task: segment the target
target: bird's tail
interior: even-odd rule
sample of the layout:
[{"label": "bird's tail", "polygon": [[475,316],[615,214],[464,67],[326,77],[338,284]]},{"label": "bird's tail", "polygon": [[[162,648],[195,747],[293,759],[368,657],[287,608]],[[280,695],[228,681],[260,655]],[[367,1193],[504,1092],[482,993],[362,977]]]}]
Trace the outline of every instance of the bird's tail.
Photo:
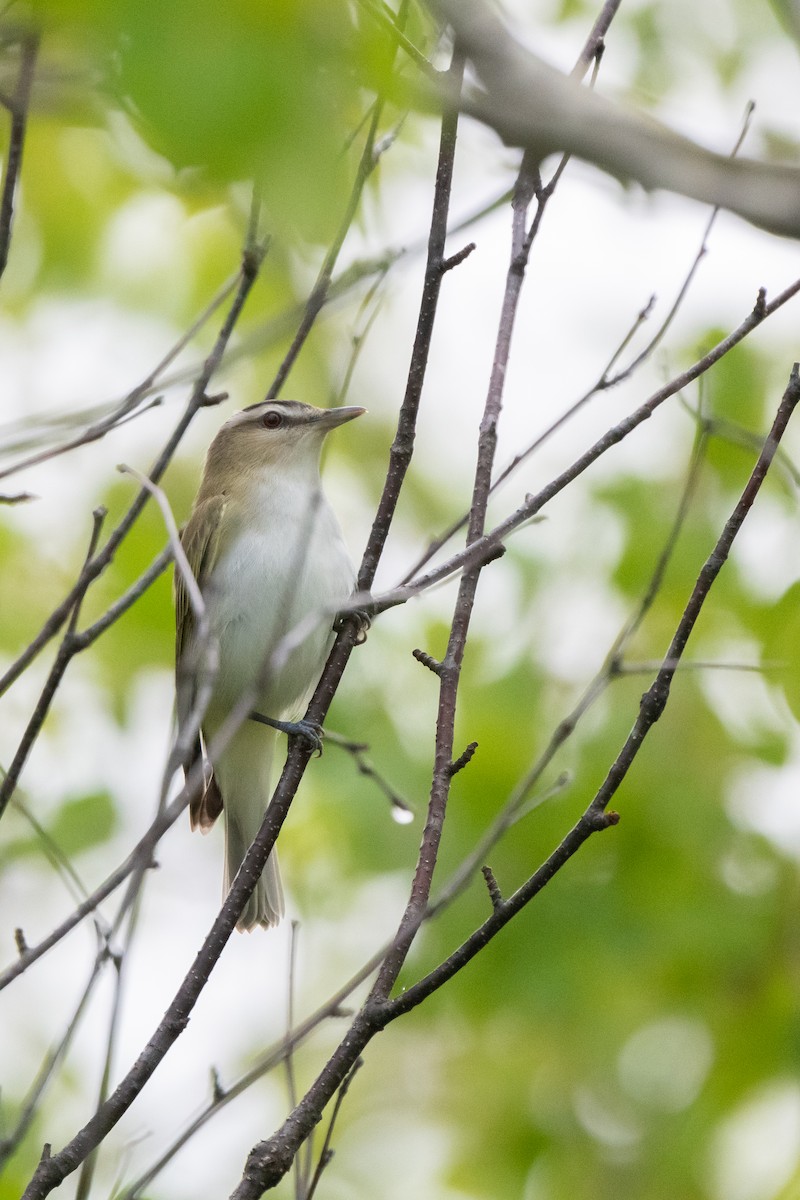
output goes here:
[{"label": "bird's tail", "polygon": [[[241,864],[261,825],[270,795],[271,767],[277,735],[275,731],[260,724],[245,722],[214,768],[224,805],[225,841],[225,866],[223,888],[226,895]],[[276,851],[273,849],[254,890],[237,922],[238,930],[249,931],[258,926],[270,927],[276,925],[284,914],[284,899]]]}]

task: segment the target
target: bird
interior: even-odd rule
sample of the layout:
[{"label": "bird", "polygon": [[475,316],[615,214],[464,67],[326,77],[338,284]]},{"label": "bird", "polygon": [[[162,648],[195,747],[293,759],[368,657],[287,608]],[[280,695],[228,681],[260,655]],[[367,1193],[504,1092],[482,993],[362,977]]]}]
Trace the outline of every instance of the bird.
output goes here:
[{"label": "bird", "polygon": [[[321,488],[320,457],[326,434],[367,411],[354,405],[323,409],[298,401],[268,400],[245,407],[225,421],[209,446],[200,485],[180,540],[204,601],[207,628],[218,649],[218,666],[210,685],[210,698],[183,768],[188,776],[199,760],[203,765],[205,788],[190,801],[190,827],[207,832],[222,813],[225,833],[224,897],[261,825],[270,796],[271,770],[279,731],[315,736],[298,718],[302,714],[320,676],[333,641],[335,614],[354,592],[355,572],[337,519]],[[179,731],[191,719],[197,700],[201,646],[185,580],[177,569],[174,580],[176,624],[176,706]],[[284,897],[275,849],[236,924],[240,931],[277,925],[284,913]],[[213,751],[214,738],[247,689],[255,689],[254,720],[245,718],[224,749]]]}]

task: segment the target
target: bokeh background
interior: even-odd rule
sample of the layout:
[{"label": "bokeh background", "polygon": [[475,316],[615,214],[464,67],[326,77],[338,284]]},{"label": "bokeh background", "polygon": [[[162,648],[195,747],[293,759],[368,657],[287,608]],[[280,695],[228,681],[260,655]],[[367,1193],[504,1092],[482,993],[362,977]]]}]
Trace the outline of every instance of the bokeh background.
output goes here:
[{"label": "bokeh background", "polygon": [[[523,914],[449,986],[374,1042],[344,1104],[318,1196],[634,1200],[785,1200],[800,1195],[798,854],[800,846],[798,429],[790,430],[784,451],[711,596],[666,710],[615,801],[621,825],[590,841]],[[142,381],[237,268],[248,218],[251,176],[260,168],[270,252],[214,386],[232,400],[197,416],[163,482],[178,522],[186,519],[205,448],[224,415],[266,393],[345,208],[375,87],[389,90],[380,126],[386,144],[338,260],[343,283],[319,320],[282,394],[324,405],[347,400],[370,413],[330,441],[325,483],[357,560],[381,489],[417,317],[439,124],[407,108],[415,73],[385,29],[382,3],[239,2],[54,0],[38,9],[44,32],[0,321],[3,469],[66,436]],[[663,655],[695,579],[749,473],[800,346],[795,301],[596,465],[509,542],[507,555],[483,574],[460,695],[458,737],[480,749],[454,783],[438,878],[442,884],[465,858],[602,665],[616,634],[640,601],[676,515],[701,414],[710,431],[693,497],[659,595],[626,655],[632,666]],[[432,769],[436,682],[410,655],[414,647],[442,654],[455,591],[451,584],[381,617],[353,658],[329,719],[331,729],[369,745],[369,759],[417,813],[407,825],[337,745],[312,763],[279,843],[296,941],[295,1017],[312,1012],[391,935],[407,896]],[[52,862],[55,844],[90,891],[125,855],[153,817],[172,730],[172,606],[166,575],[93,648],[72,663],[0,829],[1,965],[14,960],[14,928],[34,944],[73,908],[72,891]],[[652,294],[654,311],[629,353],[641,348],[668,311],[700,246],[709,212],[676,196],[644,196],[575,161],[567,169],[534,245],[508,373],[498,455],[501,467],[589,389]],[[744,149],[752,156],[798,163],[800,76],[796,45],[767,3],[625,0],[610,32],[597,85],[723,153],[737,140],[748,100],[757,104]],[[0,658],[11,663],[77,577],[97,504],[119,517],[135,493],[118,462],[146,471],[176,420],[216,327],[213,319],[182,354],[157,405],[102,440],[13,475],[1,487],[37,498],[0,509]],[[377,585],[397,583],[435,537],[466,510],[509,246],[510,210],[506,203],[451,235],[450,253],[474,239],[477,250],[445,279],[414,459]],[[179,1042],[101,1150],[91,1196],[125,1195],[212,1097],[213,1071],[227,1088],[286,1030],[291,921],[275,932],[233,937]],[[657,352],[620,388],[599,395],[511,477],[491,503],[497,520],[571,462],[593,440],[743,319],[762,285],[770,298],[800,275],[800,249],[721,213],[694,283]],[[196,838],[180,820],[161,843],[128,952],[112,1080],[133,1062],[185,973],[219,905],[222,831]],[[533,811],[512,828],[488,859],[506,894],[533,872],[585,807],[627,734],[650,676],[636,671],[607,687],[544,776]],[[34,1077],[74,1011],[93,966],[96,940],[83,926],[0,995],[0,1137],[12,1132]],[[289,1108],[286,1073],[278,1068],[221,1111],[139,1194],[159,1200],[228,1195],[253,1142],[271,1132]],[[1,1200],[17,1200],[46,1140],[58,1149],[94,1111],[116,975],[107,965],[27,1133],[0,1174]],[[451,217],[454,230],[511,188],[520,154],[466,119],[460,129]],[[518,36],[561,69],[571,68],[599,7],[580,0],[505,5]],[[85,603],[85,617],[99,616],[165,545],[163,520],[151,504]],[[424,930],[403,977],[409,982],[448,954],[488,911],[480,878]],[[48,650],[2,699],[0,762],[9,763],[53,657]],[[327,1020],[294,1058],[298,1088],[311,1082],[346,1025]],[[407,33],[438,66],[448,59],[428,14],[411,4]]]}]

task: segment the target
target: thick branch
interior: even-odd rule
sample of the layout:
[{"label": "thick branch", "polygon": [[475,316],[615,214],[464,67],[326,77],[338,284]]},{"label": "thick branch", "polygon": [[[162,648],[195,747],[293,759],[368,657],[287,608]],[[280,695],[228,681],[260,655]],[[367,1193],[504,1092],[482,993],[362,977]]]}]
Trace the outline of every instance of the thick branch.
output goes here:
[{"label": "thick branch", "polygon": [[662,188],[736,213],[748,221],[774,233],[800,237],[800,169],[727,157],[711,152],[643,114],[580,87],[518,43],[484,0],[430,0],[430,5],[450,23],[482,82],[465,97],[462,109],[496,130],[505,142],[528,149],[537,163],[552,152],[568,152],[623,180],[636,180],[647,189]]},{"label": "thick branch", "polygon": [[[402,486],[413,452],[416,421],[424,381],[443,274],[444,252],[457,129],[456,109],[443,116],[427,259],[419,315],[405,392],[389,462],[385,485],[362,561],[358,581],[359,590],[369,592],[386,540]],[[276,1135],[251,1150],[236,1196],[237,1200],[260,1195],[272,1177],[277,1181],[288,1170],[297,1150],[319,1120],[326,1103],[333,1096],[373,1034],[361,1018],[357,1018],[327,1068],[325,1081],[309,1091]],[[355,621],[348,621],[341,629],[306,717],[319,722],[323,718],[353,646],[356,634]],[[281,803],[285,781],[302,751],[293,749],[264,823],[270,824],[273,812]],[[455,85],[462,79],[463,60],[456,52],[448,74]],[[248,865],[249,854],[240,873],[240,877]],[[264,825],[256,841],[257,845],[264,831]]]},{"label": "thick branch", "polygon": [[[358,577],[357,589],[367,593],[371,588],[414,449],[416,423],[427,366],[443,275],[444,256],[457,127],[457,112],[450,110],[445,112],[442,122],[437,170],[422,296],[404,396],[391,449],[385,484],[371,530]],[[457,93],[463,76],[463,58],[455,55],[448,74],[451,88]]]}]

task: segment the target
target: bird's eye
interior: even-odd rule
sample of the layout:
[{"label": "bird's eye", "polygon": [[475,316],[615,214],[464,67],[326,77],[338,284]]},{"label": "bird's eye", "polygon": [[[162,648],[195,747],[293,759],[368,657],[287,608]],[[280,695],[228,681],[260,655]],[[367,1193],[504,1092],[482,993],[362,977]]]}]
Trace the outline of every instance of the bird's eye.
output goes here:
[{"label": "bird's eye", "polygon": [[272,430],[279,428],[283,423],[283,418],[281,414],[273,410],[267,412],[262,418],[262,423],[265,428]]}]

